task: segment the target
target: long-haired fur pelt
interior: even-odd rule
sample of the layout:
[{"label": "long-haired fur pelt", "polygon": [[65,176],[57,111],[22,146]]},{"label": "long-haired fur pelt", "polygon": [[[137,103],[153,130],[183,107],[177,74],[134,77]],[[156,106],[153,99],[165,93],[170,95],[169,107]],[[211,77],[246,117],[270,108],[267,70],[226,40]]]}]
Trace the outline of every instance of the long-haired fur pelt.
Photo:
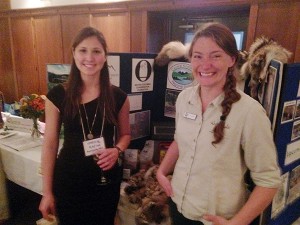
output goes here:
[{"label": "long-haired fur pelt", "polygon": [[[124,190],[128,198],[129,202],[137,206],[137,210],[135,215],[135,219],[136,225],[154,225],[158,224],[163,225],[170,225],[169,211],[168,202],[167,204],[168,198],[161,186],[159,184],[156,178],[156,174],[158,167],[156,164],[145,171],[143,170],[131,176],[127,183],[128,183]],[[171,175],[167,178],[171,179]]]},{"label": "long-haired fur pelt", "polygon": [[182,42],[178,41],[171,41],[164,45],[159,53],[155,59],[155,64],[159,66],[163,66],[168,64],[171,60],[175,59],[184,58],[187,60],[188,58],[188,52],[190,45],[191,44],[186,44],[185,46]]},{"label": "long-haired fur pelt", "polygon": [[257,99],[258,95],[258,87],[260,84],[264,84],[267,74],[267,70],[270,63],[272,59],[278,60],[283,63],[287,63],[289,58],[291,57],[292,53],[280,45],[272,39],[263,36],[256,39],[254,43],[250,47],[247,61],[243,64],[240,71],[241,75],[245,79],[250,75],[250,84],[249,82],[250,90],[250,94],[253,98]]}]

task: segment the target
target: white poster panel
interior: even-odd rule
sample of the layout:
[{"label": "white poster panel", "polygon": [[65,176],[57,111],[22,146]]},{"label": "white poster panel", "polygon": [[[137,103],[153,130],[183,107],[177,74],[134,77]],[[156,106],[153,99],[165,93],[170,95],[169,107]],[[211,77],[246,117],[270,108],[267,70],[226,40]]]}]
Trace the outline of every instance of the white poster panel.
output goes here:
[{"label": "white poster panel", "polygon": [[120,87],[120,56],[108,55],[107,58],[108,67],[109,71],[110,80],[111,84],[116,85],[114,86]]},{"label": "white poster panel", "polygon": [[286,152],[285,161],[285,165],[287,165],[299,159],[300,159],[300,140],[293,142],[287,145]]},{"label": "white poster panel", "polygon": [[153,69],[154,59],[140,59],[134,58],[136,59],[132,59],[132,92],[144,92],[153,91],[153,86],[154,76]]}]

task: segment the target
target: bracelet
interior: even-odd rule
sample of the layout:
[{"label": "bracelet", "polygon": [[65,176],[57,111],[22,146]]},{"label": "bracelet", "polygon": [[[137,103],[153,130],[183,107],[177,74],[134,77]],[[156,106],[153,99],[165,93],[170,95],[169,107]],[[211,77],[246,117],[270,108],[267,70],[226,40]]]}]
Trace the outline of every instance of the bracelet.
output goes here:
[{"label": "bracelet", "polygon": [[123,152],[120,147],[119,148],[116,144],[114,147],[115,148],[118,150],[118,154],[120,157]]},{"label": "bracelet", "polygon": [[119,148],[116,144],[114,147],[115,148],[118,150],[118,157],[117,161],[119,166],[122,166],[123,160],[123,152],[120,147]]}]

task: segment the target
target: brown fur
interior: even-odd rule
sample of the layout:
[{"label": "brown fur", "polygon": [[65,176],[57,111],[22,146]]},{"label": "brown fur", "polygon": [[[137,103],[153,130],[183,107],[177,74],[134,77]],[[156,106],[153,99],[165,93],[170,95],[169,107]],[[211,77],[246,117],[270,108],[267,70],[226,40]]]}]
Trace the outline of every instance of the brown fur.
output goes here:
[{"label": "brown fur", "polygon": [[250,94],[252,97],[257,99],[258,95],[258,85],[264,83],[266,76],[268,67],[272,59],[278,60],[283,63],[287,63],[289,58],[293,54],[281,46],[273,40],[265,37],[261,37],[256,39],[254,43],[250,46],[248,58],[246,62],[242,65],[241,70],[241,75],[245,80],[249,76],[251,77],[249,85],[251,93]]},{"label": "brown fur", "polygon": [[156,173],[159,166],[153,166],[146,171],[141,171],[129,178],[128,185],[124,190],[127,195],[130,202],[139,206],[136,213],[135,220],[137,225],[148,225],[161,224],[168,225],[170,221],[169,220],[169,210],[167,202],[168,198],[164,191],[156,179]]}]

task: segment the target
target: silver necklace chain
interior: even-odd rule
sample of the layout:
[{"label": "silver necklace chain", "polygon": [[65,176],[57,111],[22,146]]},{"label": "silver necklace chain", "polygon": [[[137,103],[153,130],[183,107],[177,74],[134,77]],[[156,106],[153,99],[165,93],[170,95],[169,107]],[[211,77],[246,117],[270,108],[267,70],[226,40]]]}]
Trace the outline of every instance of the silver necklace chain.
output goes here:
[{"label": "silver necklace chain", "polygon": [[[92,124],[92,125],[90,128],[88,116],[86,111],[85,104],[82,104],[83,106],[84,111],[87,123],[87,125],[89,132],[87,135],[87,139],[91,140],[92,139],[94,138],[94,134],[93,136],[92,132],[94,125],[96,119],[99,106],[99,102],[98,100],[97,105],[96,112],[95,112]],[[81,112],[79,107],[80,118],[81,116]],[[83,125],[82,121],[82,117],[81,120],[82,125]]]}]

